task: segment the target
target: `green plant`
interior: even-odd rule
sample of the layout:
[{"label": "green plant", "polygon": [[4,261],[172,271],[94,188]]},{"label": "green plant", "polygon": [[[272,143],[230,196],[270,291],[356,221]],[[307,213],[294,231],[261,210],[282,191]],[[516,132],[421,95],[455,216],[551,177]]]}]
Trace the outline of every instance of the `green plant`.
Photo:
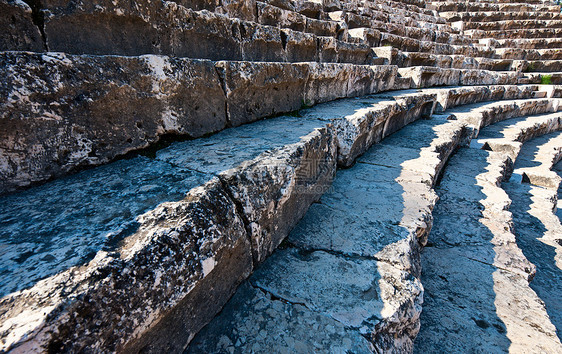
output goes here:
[{"label": "green plant", "polygon": [[552,81],[552,75],[542,75],[540,76],[541,80],[541,84],[546,85],[550,85]]}]

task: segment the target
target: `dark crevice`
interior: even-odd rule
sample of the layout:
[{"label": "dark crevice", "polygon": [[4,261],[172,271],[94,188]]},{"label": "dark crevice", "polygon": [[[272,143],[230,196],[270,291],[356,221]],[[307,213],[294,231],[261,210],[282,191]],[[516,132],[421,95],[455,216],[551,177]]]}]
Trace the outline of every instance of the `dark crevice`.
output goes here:
[{"label": "dark crevice", "polygon": [[[483,264],[493,267],[497,269],[500,269],[515,275],[520,275],[519,273],[515,272],[512,270],[502,267],[498,266],[494,264],[477,259],[464,255],[460,255],[470,260]],[[527,274],[531,274],[526,272],[528,271],[526,270],[524,270]]]},{"label": "dark crevice", "polygon": [[279,301],[292,305],[300,305],[306,308],[310,311],[313,312],[317,312],[307,306],[307,304],[303,302],[297,302],[289,300],[274,294],[258,285],[253,283],[250,281],[248,281],[249,285],[255,289],[261,292],[272,300],[275,301]]},{"label": "dark crevice", "polygon": [[226,128],[228,128],[232,127],[232,123],[229,115],[228,104],[228,97],[225,79],[222,72],[215,65],[214,68],[224,95],[225,101],[225,105],[224,110],[226,122]]},{"label": "dark crevice", "polygon": [[253,253],[255,253],[254,248],[252,245],[251,233],[250,222],[244,212],[244,208],[242,204],[233,194],[227,183],[222,176],[218,175],[217,177],[220,182],[223,189],[229,198],[233,203],[235,205],[236,211],[243,223],[245,228],[246,234],[247,239],[250,245],[250,249],[252,254],[253,266],[253,270],[257,266],[256,262],[253,260],[257,259],[257,255]]},{"label": "dark crevice", "polygon": [[287,37],[288,39],[286,32],[282,30],[281,32],[280,30],[280,35],[283,48],[286,52],[287,48]]},{"label": "dark crevice", "polygon": [[45,51],[49,51],[46,38],[44,20],[44,14],[42,10],[42,6],[40,0],[24,0],[24,2],[30,6],[32,11],[32,20],[34,24],[38,29],[41,35],[42,40]]},{"label": "dark crevice", "polygon": [[286,238],[278,247],[280,249],[287,249],[291,248],[297,250],[301,254],[308,255],[314,252],[324,252],[334,256],[343,258],[347,260],[373,261],[386,263],[392,266],[399,264],[399,262],[393,263],[383,259],[378,258],[375,256],[367,256],[355,253],[347,253],[330,249],[324,248],[308,248],[297,245],[293,243]]}]

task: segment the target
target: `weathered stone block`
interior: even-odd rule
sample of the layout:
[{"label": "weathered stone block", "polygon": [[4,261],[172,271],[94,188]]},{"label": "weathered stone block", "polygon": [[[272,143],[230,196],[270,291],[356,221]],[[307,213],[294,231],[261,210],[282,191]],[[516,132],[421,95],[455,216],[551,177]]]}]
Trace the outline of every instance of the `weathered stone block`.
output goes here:
[{"label": "weathered stone block", "polygon": [[181,134],[196,137],[223,129],[226,124],[224,93],[212,63],[207,61],[150,56],[136,57],[116,57],[73,56],[54,53],[38,54],[12,52],[0,55],[0,70],[5,81],[0,90],[1,103],[0,124],[0,148],[3,158],[0,190],[4,192],[66,173],[79,166],[98,165],[133,150],[145,147],[157,141],[162,134]]},{"label": "weathered stone block", "polygon": [[294,65],[286,63],[230,62],[221,61],[215,64],[225,89],[229,124],[235,126],[254,121],[267,116],[297,110],[303,105],[304,89],[308,74],[308,65]]},{"label": "weathered stone block", "polygon": [[338,31],[338,23],[331,21],[326,21],[307,18],[305,32],[314,34],[320,36],[337,37]]},{"label": "weathered stone block", "polygon": [[338,40],[336,43],[337,53],[337,61],[341,63],[349,63],[362,65],[366,64],[370,64],[372,62],[373,54],[369,46],[365,44],[358,44],[341,41]]},{"label": "weathered stone block", "polygon": [[0,0],[0,28],[2,28],[0,35],[0,51],[13,51],[17,50],[26,51],[44,51],[44,46],[43,41],[38,27],[34,23],[32,17],[32,9],[24,2],[20,0]]},{"label": "weathered stone block", "polygon": [[139,218],[140,226],[137,232],[125,239],[116,252],[99,252],[91,262],[81,267],[76,267],[40,282],[31,289],[9,295],[0,300],[0,317],[3,351],[15,348],[19,351],[106,351],[166,349],[170,351],[180,351],[203,326],[216,314],[238,285],[250,272],[252,268],[248,238],[243,223],[232,202],[218,180],[214,179],[205,185],[193,190],[180,202],[166,203]]},{"label": "weathered stone block", "polygon": [[337,47],[337,41],[334,37],[317,36],[318,45],[317,43],[318,53],[318,61],[325,63],[336,63],[338,58]]},{"label": "weathered stone block", "polygon": [[306,17],[298,13],[292,11],[286,10],[267,4],[258,2],[257,6],[258,20],[260,24],[273,26],[282,28],[286,28],[301,32],[305,30],[307,18]]},{"label": "weathered stone block", "polygon": [[219,174],[225,186],[243,211],[251,239],[254,264],[260,263],[272,253],[306,212],[311,204],[326,192],[335,174],[337,149],[335,143],[335,138],[330,128],[320,128],[302,138],[299,142],[269,153],[265,153],[253,160],[244,163],[238,167]]},{"label": "weathered stone block", "polygon": [[238,18],[242,20],[251,21],[256,21],[256,0],[220,0],[220,5],[215,11],[218,13],[226,14],[230,17],[234,17]]},{"label": "weathered stone block", "polygon": [[317,37],[311,34],[284,29],[282,29],[280,34],[286,54],[287,62],[310,62],[317,61]]},{"label": "weathered stone block", "polygon": [[381,35],[380,31],[368,28],[357,28],[353,29],[349,29],[348,32],[350,37],[359,39],[363,43],[371,47],[378,47],[380,42]]},{"label": "weathered stone block", "polygon": [[[285,53],[281,38],[281,32],[279,28],[268,26],[263,26],[250,22],[242,22],[240,25],[240,43],[243,60],[252,61],[270,61],[274,62],[281,61],[285,61]],[[226,59],[219,56],[217,57],[221,59]]]},{"label": "weathered stone block", "polygon": [[307,65],[309,68],[309,75],[304,94],[304,103],[307,105],[312,105],[317,103],[326,102],[337,98],[346,97],[347,93],[349,78],[349,72],[343,70],[347,65],[345,64],[311,63]]}]

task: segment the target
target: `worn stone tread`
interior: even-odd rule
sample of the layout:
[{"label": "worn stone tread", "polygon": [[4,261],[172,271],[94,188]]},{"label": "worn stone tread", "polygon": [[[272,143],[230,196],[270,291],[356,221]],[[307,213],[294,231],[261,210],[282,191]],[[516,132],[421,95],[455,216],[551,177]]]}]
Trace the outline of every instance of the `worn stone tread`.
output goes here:
[{"label": "worn stone tread", "polygon": [[[431,208],[435,202],[431,187],[437,176],[441,159],[446,160],[448,153],[439,154],[435,151],[439,145],[450,153],[462,139],[463,129],[461,124],[434,119],[417,121],[398,131],[360,157],[357,164],[349,169],[339,171],[331,189],[307,213],[288,236],[286,248],[278,251],[248,279],[251,284],[294,305],[303,304],[323,316],[330,317],[369,339],[376,350],[390,350],[397,347],[402,351],[410,351],[413,338],[418,329],[417,322],[421,291],[416,274],[420,273],[417,256],[426,231],[431,227]],[[227,306],[226,312],[239,314],[236,322],[226,328],[221,324],[231,319],[219,316],[195,338],[190,347],[191,352],[220,350],[212,339],[220,335],[228,337],[230,343],[241,343],[238,339],[250,336],[250,332],[238,330],[239,324],[251,321],[247,314],[261,311],[232,301]],[[284,325],[275,330],[298,338],[300,335]],[[260,350],[276,350],[269,343],[260,340]],[[388,160],[383,159],[398,147],[401,153]],[[234,345],[232,349],[245,351],[253,347]],[[403,167],[408,160],[419,163]]]},{"label": "worn stone tread", "polygon": [[[502,352],[507,350],[517,352],[559,351],[562,345],[557,337],[557,317],[550,316],[550,311],[557,312],[557,305],[549,311],[540,292],[536,292],[528,283],[539,270],[520,243],[516,215],[508,212],[513,206],[510,192],[506,193],[501,189],[501,182],[509,179],[516,158],[522,143],[537,136],[561,129],[559,113],[509,119],[482,128],[474,147],[488,148],[484,150],[463,148],[452,157],[437,190],[440,197],[434,212],[434,226],[429,236],[429,246],[422,254],[422,282],[426,290],[426,303],[421,318],[422,328],[416,342],[415,352],[425,352],[434,350],[461,351],[472,350],[474,344],[472,338],[477,335],[497,338],[483,343],[480,349],[489,352]],[[443,310],[452,321],[441,321]],[[536,229],[536,224],[524,226],[524,230]],[[495,146],[492,141],[503,141]],[[465,168],[468,160],[471,168]],[[516,147],[505,150],[505,146]],[[467,298],[465,292],[472,295]],[[446,338],[440,333],[447,333]]]},{"label": "worn stone tread", "polygon": [[[562,133],[558,132],[548,134],[532,140],[524,144],[515,163],[515,170],[521,169],[532,168],[544,171],[545,179],[540,179],[537,186],[532,178],[530,184],[521,182],[518,178],[513,178],[509,181],[502,184],[512,201],[510,209],[513,214],[514,228],[518,244],[526,256],[537,268],[537,273],[530,284],[544,302],[551,321],[556,327],[558,338],[562,338],[562,310],[560,299],[562,276],[562,246],[558,240],[562,239],[562,225],[559,217],[553,212],[557,209],[558,192],[560,184],[560,177],[554,172],[550,171],[560,159],[562,148]],[[548,179],[552,183],[543,183]]]}]

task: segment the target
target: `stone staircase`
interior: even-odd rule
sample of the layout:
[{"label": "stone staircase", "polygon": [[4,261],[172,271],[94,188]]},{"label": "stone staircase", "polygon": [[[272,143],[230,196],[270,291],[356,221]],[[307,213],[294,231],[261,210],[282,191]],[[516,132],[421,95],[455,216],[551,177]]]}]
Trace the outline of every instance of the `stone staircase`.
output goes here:
[{"label": "stone staircase", "polygon": [[[482,344],[482,350],[505,350],[510,340],[515,351],[545,350],[561,351],[556,288],[546,289],[558,275],[553,259],[535,259],[536,230],[526,222],[524,199],[512,214],[507,211],[511,200],[501,188],[511,173],[523,182],[544,181],[553,191],[541,194],[551,211],[543,223],[552,229],[539,246],[558,247],[554,208],[558,179],[551,170],[561,155],[555,137],[545,145],[541,168],[518,167],[517,155],[526,156],[524,141],[559,129],[561,88],[553,85],[561,81],[557,32],[560,7],[545,1],[464,3],[378,0],[372,1],[220,0],[74,2],[0,0],[0,73],[0,209],[0,352],[432,352],[444,340],[452,350],[470,349],[478,330],[494,327],[498,338]],[[473,279],[491,280],[480,292],[485,305],[481,317],[464,318],[479,306],[458,292],[471,287],[466,269],[443,277],[467,275],[452,286],[442,285],[443,262],[460,257],[474,267]],[[475,245],[458,233],[458,246],[444,242],[450,218],[444,210],[463,214],[456,231],[472,227],[493,243]],[[527,37],[481,39],[481,33],[500,31],[509,22]],[[444,308],[451,308],[468,336],[440,321]],[[457,196],[466,189],[446,186],[467,183],[469,205]],[[526,302],[513,306],[518,293]],[[519,180],[505,184],[521,188]]]},{"label": "stone staircase", "polygon": [[[459,150],[449,163],[437,191],[440,197],[434,212],[435,223],[422,257],[422,282],[425,286],[424,309],[421,318],[422,328],[416,340],[416,351],[422,353],[438,347],[445,351],[458,352],[473,350],[491,352],[557,352],[561,350],[557,316],[559,295],[551,271],[538,267],[537,258],[528,257],[529,249],[522,239],[526,233],[538,232],[539,223],[520,224],[519,214],[527,210],[529,204],[513,198],[513,193],[505,185],[513,171],[513,161],[519,165],[519,154],[525,155],[525,151],[531,143],[523,144],[534,137],[562,129],[560,112],[505,120],[482,129],[477,139],[473,140],[471,146]],[[551,294],[536,293],[541,278],[548,278],[553,289]],[[518,189],[527,189],[520,181],[507,183]],[[485,341],[474,341],[475,336],[489,338]],[[550,252],[543,251],[540,257],[546,257]],[[555,259],[544,259],[551,264]]]}]

